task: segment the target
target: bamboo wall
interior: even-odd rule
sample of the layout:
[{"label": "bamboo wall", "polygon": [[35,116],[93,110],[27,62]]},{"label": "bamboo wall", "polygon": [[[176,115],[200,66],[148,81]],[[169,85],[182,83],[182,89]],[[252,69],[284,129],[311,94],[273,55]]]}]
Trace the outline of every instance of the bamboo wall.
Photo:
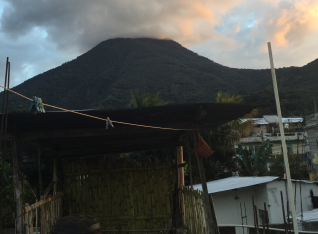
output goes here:
[{"label": "bamboo wall", "polygon": [[104,229],[114,230],[114,227],[121,226],[121,230],[168,229],[171,227],[172,215],[173,188],[176,181],[176,176],[171,163],[159,163],[157,159],[155,163],[132,164],[125,161],[107,161],[103,160],[92,162],[81,160],[64,163],[64,201],[65,215],[80,214],[90,215],[98,220]]},{"label": "bamboo wall", "polygon": [[187,231],[188,234],[208,234],[209,232],[207,222],[207,217],[202,192],[198,190],[194,190],[190,188],[186,187],[182,187],[182,193],[183,207],[182,211],[183,217],[183,223],[184,227]]}]

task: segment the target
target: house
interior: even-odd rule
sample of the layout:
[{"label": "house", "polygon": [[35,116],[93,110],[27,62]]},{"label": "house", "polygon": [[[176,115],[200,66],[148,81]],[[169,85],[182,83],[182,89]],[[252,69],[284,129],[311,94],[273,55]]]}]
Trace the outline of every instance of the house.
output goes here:
[{"label": "house", "polygon": [[[282,153],[281,140],[280,132],[278,122],[278,117],[275,115],[264,115],[263,118],[253,118],[255,126],[250,136],[245,138],[241,138],[239,142],[235,143],[235,148],[237,148],[240,143],[243,147],[247,147],[250,151],[253,156],[259,147],[263,141],[269,140],[273,144],[272,151],[272,155],[274,156]],[[299,117],[291,117],[287,118],[282,118],[284,129],[285,137],[287,145],[288,152],[302,154],[300,155],[305,155],[306,151],[306,144],[307,134],[304,129],[303,122],[303,118]]]},{"label": "house", "polygon": [[308,163],[308,167],[310,174],[310,180],[318,181],[318,173],[317,175],[318,170],[318,112],[315,113],[307,116],[306,118],[306,122],[305,129],[308,135],[308,155],[309,159]]},{"label": "house", "polygon": [[[216,216],[219,226],[236,226],[236,233],[249,233],[241,227],[242,224],[254,226],[253,205],[252,197],[254,197],[254,202],[257,207],[258,223],[262,226],[262,218],[265,212],[265,205],[268,216],[268,222],[270,227],[283,228],[283,221],[281,190],[283,196],[285,212],[285,217],[287,217],[287,202],[286,179],[280,179],[279,177],[265,176],[263,177],[231,177],[215,181],[207,182],[208,192],[213,195],[213,199]],[[318,194],[318,182],[299,180],[293,180],[292,183],[295,194],[296,213],[300,216],[306,212],[318,208],[318,205],[315,201]],[[193,185],[194,189],[202,190],[201,184]],[[303,222],[299,219],[299,230],[303,230]]]}]

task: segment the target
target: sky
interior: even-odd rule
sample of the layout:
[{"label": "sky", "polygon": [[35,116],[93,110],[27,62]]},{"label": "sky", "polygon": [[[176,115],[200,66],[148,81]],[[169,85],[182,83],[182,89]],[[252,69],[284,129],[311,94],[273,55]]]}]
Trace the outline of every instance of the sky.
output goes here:
[{"label": "sky", "polygon": [[73,59],[89,50],[104,40],[120,37],[136,38],[145,37],[174,40],[191,50],[218,63],[229,67],[261,69],[270,67],[267,46],[267,42],[271,42],[273,52],[275,67],[302,66],[318,58],[318,0],[179,0],[52,0],[0,0],[0,85],[4,80],[6,58],[9,57],[11,64],[11,87],[18,85],[24,81]]}]

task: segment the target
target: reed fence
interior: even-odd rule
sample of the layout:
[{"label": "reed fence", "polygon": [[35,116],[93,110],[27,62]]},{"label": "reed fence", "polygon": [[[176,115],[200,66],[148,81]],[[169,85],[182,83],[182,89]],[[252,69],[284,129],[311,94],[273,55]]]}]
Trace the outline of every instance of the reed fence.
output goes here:
[{"label": "reed fence", "polygon": [[192,188],[184,187],[182,189],[182,194],[181,203],[183,218],[183,225],[186,230],[188,234],[208,234],[209,232],[209,228],[207,224],[207,217],[202,192],[198,190],[193,190]]},{"label": "reed fence", "polygon": [[172,216],[173,189],[176,182],[176,174],[171,163],[159,163],[156,158],[155,162],[149,162],[140,164],[136,163],[130,163],[126,161],[113,161],[109,160],[91,161],[78,160],[69,162],[64,164],[64,190],[65,196],[64,201],[65,215],[80,214],[89,215],[95,218],[99,221],[105,232],[110,232],[118,227],[123,231],[130,230],[125,232],[142,233],[151,231],[154,233],[171,228]]}]

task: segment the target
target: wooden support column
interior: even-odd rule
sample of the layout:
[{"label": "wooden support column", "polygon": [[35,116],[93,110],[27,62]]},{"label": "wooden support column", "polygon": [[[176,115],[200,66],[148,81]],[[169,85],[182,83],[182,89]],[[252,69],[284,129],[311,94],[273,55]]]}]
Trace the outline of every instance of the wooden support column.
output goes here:
[{"label": "wooden support column", "polygon": [[42,151],[40,147],[38,145],[38,166],[39,180],[40,192],[39,197],[41,201],[41,196],[43,195],[42,192],[42,188],[43,190],[42,185],[42,181],[41,166],[41,155]]},{"label": "wooden support column", "polygon": [[[206,211],[206,213],[208,221],[209,230],[209,234],[216,234],[214,226],[218,224],[214,224],[215,221],[213,217],[212,212],[210,200],[207,187],[205,174],[203,162],[203,158],[197,154],[196,153],[197,157],[198,165],[201,182],[203,191],[203,195]],[[200,137],[198,132],[195,132],[194,137],[195,141],[198,142]]]},{"label": "wooden support column", "polygon": [[12,157],[13,177],[14,198],[16,206],[16,212],[15,216],[16,220],[16,234],[22,234],[22,224],[23,226],[22,217],[22,211],[23,203],[22,199],[23,189],[22,185],[23,179],[20,172],[20,165],[18,155],[18,148],[17,141],[16,137],[12,137],[12,151],[11,153]]},{"label": "wooden support column", "polygon": [[[184,182],[184,167],[180,167],[182,168],[179,168],[179,173],[180,187],[183,187],[185,185]],[[178,148],[178,156],[179,164],[183,164],[183,147],[181,146],[176,147]]]}]

